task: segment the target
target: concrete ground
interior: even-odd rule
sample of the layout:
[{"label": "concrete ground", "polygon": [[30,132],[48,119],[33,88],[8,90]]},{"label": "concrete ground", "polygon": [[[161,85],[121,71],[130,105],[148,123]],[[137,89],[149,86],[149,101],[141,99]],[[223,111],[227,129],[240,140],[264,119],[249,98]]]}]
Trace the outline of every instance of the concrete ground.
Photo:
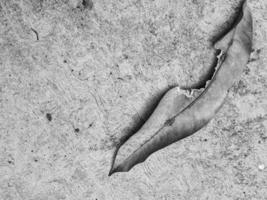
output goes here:
[{"label": "concrete ground", "polygon": [[192,136],[167,147],[155,153],[145,162],[136,166],[129,173],[118,173],[108,177],[112,156],[117,142],[146,119],[151,109],[162,93],[175,84],[184,87],[198,87],[204,83],[210,71],[214,56],[211,41],[233,21],[240,0],[89,0],[0,0],[0,200],[125,200],[216,200],[267,200],[267,26],[267,0],[247,0],[253,15],[254,31],[253,50],[250,61],[242,77],[231,89],[225,104],[213,120],[204,128]]}]

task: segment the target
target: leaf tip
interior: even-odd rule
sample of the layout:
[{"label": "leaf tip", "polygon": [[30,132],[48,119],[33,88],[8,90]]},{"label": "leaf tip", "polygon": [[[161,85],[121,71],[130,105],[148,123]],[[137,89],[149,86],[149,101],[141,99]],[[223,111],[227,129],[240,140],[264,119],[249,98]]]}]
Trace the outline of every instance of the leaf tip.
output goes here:
[{"label": "leaf tip", "polygon": [[112,158],[112,162],[110,170],[108,174],[108,176],[110,176],[115,173],[118,172],[122,172],[127,170],[124,170],[121,166],[116,164],[116,157],[119,149],[121,145],[119,145],[117,146]]},{"label": "leaf tip", "polygon": [[113,167],[115,166],[113,165],[110,170],[108,174],[108,176],[110,176],[115,173],[120,172],[126,172],[130,170],[124,167],[121,167],[119,164],[117,167]]},{"label": "leaf tip", "polygon": [[108,174],[108,176],[110,176],[115,173],[115,171],[112,166]]}]

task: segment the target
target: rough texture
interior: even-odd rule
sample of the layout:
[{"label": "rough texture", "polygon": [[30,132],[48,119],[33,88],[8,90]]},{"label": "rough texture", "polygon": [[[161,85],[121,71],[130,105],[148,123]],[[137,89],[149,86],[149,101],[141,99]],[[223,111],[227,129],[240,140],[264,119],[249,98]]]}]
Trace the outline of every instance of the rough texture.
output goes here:
[{"label": "rough texture", "polygon": [[100,200],[109,199],[232,199],[236,200],[255,199],[259,200],[267,199],[267,84],[267,2],[263,0],[248,0],[254,18],[254,49],[250,61],[240,81],[232,88],[224,106],[208,126],[193,136],[172,145],[151,156],[145,163],[135,167],[127,174],[123,173],[108,177],[114,146],[119,139],[146,117],[149,106],[169,87],[177,84],[184,87],[192,87],[202,82],[210,70],[214,51],[210,47],[210,41],[230,23],[241,0],[186,0],[176,1],[156,0],[152,1],[68,0],[0,0],[0,200],[27,199],[33,200],[80,199]]}]

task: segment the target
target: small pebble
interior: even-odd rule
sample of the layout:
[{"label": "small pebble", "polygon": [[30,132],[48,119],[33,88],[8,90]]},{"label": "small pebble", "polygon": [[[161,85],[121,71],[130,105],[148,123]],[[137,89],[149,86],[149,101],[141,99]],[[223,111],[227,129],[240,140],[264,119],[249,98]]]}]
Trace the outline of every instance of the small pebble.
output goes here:
[{"label": "small pebble", "polygon": [[265,168],[264,164],[260,164],[258,167],[260,170],[264,170]]}]

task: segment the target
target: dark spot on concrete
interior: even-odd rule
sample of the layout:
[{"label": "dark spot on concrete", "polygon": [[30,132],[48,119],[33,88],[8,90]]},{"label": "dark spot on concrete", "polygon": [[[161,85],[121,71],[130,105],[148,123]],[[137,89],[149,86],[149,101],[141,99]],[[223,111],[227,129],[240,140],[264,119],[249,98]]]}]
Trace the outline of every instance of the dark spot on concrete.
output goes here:
[{"label": "dark spot on concrete", "polygon": [[93,122],[89,124],[89,128],[93,126]]},{"label": "dark spot on concrete", "polygon": [[52,116],[49,112],[48,114],[47,112],[46,117],[48,120],[49,121],[53,120],[52,119]]},{"label": "dark spot on concrete", "polygon": [[75,128],[74,130],[77,134],[80,130],[79,128]]},{"label": "dark spot on concrete", "polygon": [[257,60],[256,58],[252,58],[251,57],[250,62],[253,62]]},{"label": "dark spot on concrete", "polygon": [[247,66],[244,71],[247,76],[250,72],[250,70]]},{"label": "dark spot on concrete", "polygon": [[65,63],[67,63],[67,60],[62,61]]},{"label": "dark spot on concrete", "polygon": [[10,160],[8,160],[9,165],[10,164],[12,164],[14,163]]},{"label": "dark spot on concrete", "polygon": [[126,54],[123,55],[124,59],[128,59],[130,57]]},{"label": "dark spot on concrete", "polygon": [[34,162],[38,162],[38,158],[37,160],[35,157]]},{"label": "dark spot on concrete", "polygon": [[83,0],[82,3],[83,7],[87,9],[90,9],[90,11],[93,7],[93,1],[91,0]]},{"label": "dark spot on concrete", "polygon": [[205,139],[203,140],[206,142],[209,140]]}]

